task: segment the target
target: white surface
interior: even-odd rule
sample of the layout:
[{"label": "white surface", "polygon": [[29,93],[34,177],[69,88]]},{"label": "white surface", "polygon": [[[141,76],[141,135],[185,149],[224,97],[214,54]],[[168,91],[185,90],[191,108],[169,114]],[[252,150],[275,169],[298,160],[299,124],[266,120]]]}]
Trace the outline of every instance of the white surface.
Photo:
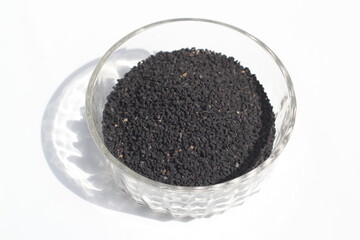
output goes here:
[{"label": "white surface", "polygon": [[[219,1],[215,4],[208,1],[103,1],[95,3],[88,1],[45,1],[0,1],[0,55],[1,83],[0,104],[2,112],[0,130],[1,163],[0,174],[0,239],[232,239],[360,239],[360,152],[359,75],[360,37],[358,24],[360,20],[358,1]],[[244,205],[232,209],[221,215],[184,222],[152,214],[144,208],[135,206],[124,196],[119,197],[124,204],[116,207],[95,197],[87,200],[69,183],[49,167],[49,158],[44,152],[41,137],[41,130],[46,131],[43,121],[44,113],[54,93],[66,89],[66,80],[74,82],[82,66],[99,57],[116,41],[129,32],[148,23],[174,17],[200,17],[218,20],[240,27],[255,35],[269,45],[285,64],[294,82],[298,103],[298,116],[292,138],[279,159],[274,171],[260,192],[249,199]],[[87,129],[82,124],[77,131],[83,132]]]}]

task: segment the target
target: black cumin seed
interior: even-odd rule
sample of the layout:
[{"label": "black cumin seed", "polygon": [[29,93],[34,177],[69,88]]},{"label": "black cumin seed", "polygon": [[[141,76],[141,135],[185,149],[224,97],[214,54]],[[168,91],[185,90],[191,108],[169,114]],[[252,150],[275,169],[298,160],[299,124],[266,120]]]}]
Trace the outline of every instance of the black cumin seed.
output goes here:
[{"label": "black cumin seed", "polygon": [[127,166],[140,174],[153,180],[173,185],[190,186],[205,186],[220,183],[237,177],[251,170],[268,158],[271,152],[275,133],[274,123],[275,119],[271,104],[262,86],[248,68],[243,67],[233,58],[212,51],[191,48],[168,52],[161,52],[151,56],[134,67],[120,79],[109,96],[103,112],[103,130],[104,142],[111,153]]}]

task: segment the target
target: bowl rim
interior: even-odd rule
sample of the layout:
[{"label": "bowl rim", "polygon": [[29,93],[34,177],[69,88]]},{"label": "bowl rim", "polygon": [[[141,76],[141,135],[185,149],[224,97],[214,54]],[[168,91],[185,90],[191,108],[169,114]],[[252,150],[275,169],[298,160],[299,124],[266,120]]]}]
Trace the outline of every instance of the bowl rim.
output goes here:
[{"label": "bowl rim", "polygon": [[[126,35],[115,43],[102,57],[97,64],[90,78],[86,92],[85,104],[86,110],[86,120],[91,135],[95,143],[106,159],[111,161],[111,163],[120,168],[125,174],[130,175],[133,179],[138,179],[145,183],[157,188],[178,191],[190,192],[193,191],[209,191],[219,189],[229,185],[233,185],[250,179],[271,165],[281,152],[286,145],[289,139],[294,126],[296,115],[296,99],[293,84],[290,75],[280,59],[277,56],[266,44],[251,34],[239,28],[229,24],[213,20],[201,18],[174,18],[151,23],[135,30]],[[95,85],[98,74],[106,61],[110,56],[115,51],[128,40],[144,31],[157,26],[177,22],[184,22],[187,21],[201,22],[205,23],[214,24],[229,28],[240,33],[249,38],[270,54],[282,73],[287,85],[291,103],[293,109],[291,123],[288,128],[287,137],[283,142],[274,155],[275,149],[273,149],[271,155],[265,161],[255,168],[248,172],[236,178],[217,184],[205,186],[179,186],[167,184],[150,179],[136,172],[128,167],[112,155],[105,145],[101,137],[96,130],[95,123],[92,114],[93,114],[92,107],[93,86]]]}]

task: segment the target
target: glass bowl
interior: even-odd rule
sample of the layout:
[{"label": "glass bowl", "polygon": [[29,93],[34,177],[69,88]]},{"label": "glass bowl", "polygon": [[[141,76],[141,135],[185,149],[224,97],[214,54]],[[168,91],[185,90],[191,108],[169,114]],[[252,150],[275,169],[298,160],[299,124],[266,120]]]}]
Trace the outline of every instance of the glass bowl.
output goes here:
[{"label": "glass bowl", "polygon": [[[280,60],[263,42],[245,31],[231,25],[211,20],[188,18],[181,18],[156,22],[140,28],[123,37],[108,50],[98,63],[89,82],[86,95],[86,116],[89,129],[96,144],[104,155],[113,175],[114,180],[120,189],[128,193],[136,202],[146,205],[156,212],[168,213],[177,217],[203,217],[222,212],[233,206],[241,204],[246,198],[259,190],[260,184],[269,174],[274,165],[275,160],[288,142],[295,122],[296,104],[294,89],[289,74]],[[197,187],[186,187],[169,185],[151,180],[135,172],[123,164],[110,153],[103,142],[102,131],[102,113],[107,97],[116,83],[127,72],[140,61],[160,51],[171,51],[194,47],[200,49],[207,49],[233,57],[245,67],[249,68],[263,86],[271,102],[276,118],[275,124],[276,132],[275,139],[271,156],[260,165],[251,171],[237,178],[216,185]]]}]

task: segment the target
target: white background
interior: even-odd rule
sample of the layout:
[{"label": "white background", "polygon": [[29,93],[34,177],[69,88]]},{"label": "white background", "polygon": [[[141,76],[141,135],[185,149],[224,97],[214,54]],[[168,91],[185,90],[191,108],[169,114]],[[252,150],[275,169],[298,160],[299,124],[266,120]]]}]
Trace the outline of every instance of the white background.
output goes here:
[{"label": "white background", "polygon": [[[0,239],[234,239],[360,239],[360,116],[359,112],[360,62],[360,37],[359,28],[360,18],[358,1],[194,1],[135,1],[10,1],[0,0],[0,107],[1,111],[0,138],[1,157],[0,178]],[[279,56],[289,71],[294,83],[298,104],[298,111],[296,125],[290,142],[279,158],[274,171],[259,193],[250,198],[245,204],[209,218],[182,221],[152,214],[144,207],[137,207],[125,196],[121,196],[117,207],[106,202],[109,198],[101,196],[84,197],[81,191],[51,165],[51,153],[41,136],[48,133],[44,114],[48,110],[55,93],[67,89],[84,65],[91,69],[97,59],[115,42],[130,31],[152,22],[177,17],[197,17],[218,20],[240,27],[261,39]],[[82,120],[79,132],[85,132],[86,128]],[[86,84],[87,78],[83,76],[82,84]],[[80,154],[78,160],[82,161],[85,157]],[[52,109],[52,114],[57,114],[56,109]]]}]

